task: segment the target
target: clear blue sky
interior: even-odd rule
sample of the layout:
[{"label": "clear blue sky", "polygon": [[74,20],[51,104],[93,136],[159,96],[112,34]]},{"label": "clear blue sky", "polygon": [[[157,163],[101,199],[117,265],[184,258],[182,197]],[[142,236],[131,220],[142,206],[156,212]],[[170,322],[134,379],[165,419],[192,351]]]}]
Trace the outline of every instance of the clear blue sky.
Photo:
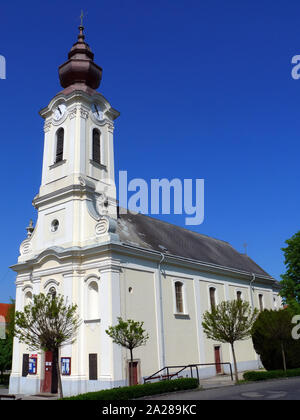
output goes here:
[{"label": "clear blue sky", "polygon": [[[95,54],[95,61],[103,67],[103,81],[99,91],[121,112],[115,131],[116,171],[127,170],[130,178],[205,178],[205,222],[193,230],[230,242],[238,251],[243,252],[243,243],[248,242],[248,254],[277,280],[284,271],[282,248],[285,240],[299,230],[300,81],[291,79],[291,58],[300,52],[300,5],[299,1],[267,0],[244,1],[198,0],[117,0],[113,2],[95,1],[12,1],[1,4],[0,53],[7,59],[7,80],[0,80],[0,134],[2,150],[0,158],[2,193],[1,217],[0,302],[6,302],[15,294],[14,273],[7,268],[16,262],[20,245],[30,218],[37,218],[31,203],[40,186],[43,144],[43,122],[38,113],[60,89],[57,69],[66,59],[67,53],[76,39],[81,7],[89,13],[85,22],[87,40]],[[184,216],[163,216],[164,220],[184,226]]]}]

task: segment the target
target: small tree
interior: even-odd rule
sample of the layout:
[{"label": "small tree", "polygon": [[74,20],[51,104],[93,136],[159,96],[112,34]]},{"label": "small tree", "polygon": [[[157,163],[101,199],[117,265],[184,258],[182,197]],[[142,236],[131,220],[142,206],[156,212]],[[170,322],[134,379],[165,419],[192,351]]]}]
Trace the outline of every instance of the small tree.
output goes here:
[{"label": "small tree", "polygon": [[286,274],[281,275],[282,281],[280,282],[281,288],[280,294],[285,302],[287,304],[292,307],[298,312],[300,308],[300,231],[293,235],[290,239],[286,240],[287,247],[281,249],[284,253],[286,269]]},{"label": "small tree", "polygon": [[106,332],[112,339],[114,343],[126,348],[130,351],[130,360],[131,360],[129,372],[130,381],[130,385],[133,385],[133,349],[146,344],[147,340],[149,339],[149,335],[145,331],[143,328],[144,322],[137,322],[133,320],[129,320],[125,321],[120,317],[118,317],[118,324],[115,326],[110,326]]},{"label": "small tree", "polygon": [[286,309],[274,310],[265,310],[260,313],[253,326],[252,331],[252,338],[255,349],[258,354],[260,354],[262,362],[266,369],[278,369],[282,368],[285,372],[288,368],[298,368],[300,359],[299,352],[300,348],[300,344],[297,340],[293,340],[291,331],[292,329],[292,318],[294,314],[291,308]]},{"label": "small tree", "polygon": [[16,312],[15,317],[15,336],[22,342],[32,349],[38,351],[40,350],[53,352],[58,379],[58,391],[61,398],[63,397],[62,385],[61,380],[58,352],[62,346],[68,344],[72,344],[75,342],[78,330],[81,323],[76,313],[77,309],[77,305],[66,305],[62,296],[45,295],[41,293],[33,296],[33,303],[25,306],[23,312]]},{"label": "small tree", "polygon": [[225,301],[214,307],[213,307],[211,312],[207,311],[204,313],[202,326],[206,335],[210,339],[224,343],[229,343],[231,346],[234,363],[235,377],[237,383],[238,380],[238,373],[234,343],[237,341],[248,339],[251,335],[251,330],[254,322],[257,316],[258,310],[256,309],[252,310],[248,302],[240,300]]}]

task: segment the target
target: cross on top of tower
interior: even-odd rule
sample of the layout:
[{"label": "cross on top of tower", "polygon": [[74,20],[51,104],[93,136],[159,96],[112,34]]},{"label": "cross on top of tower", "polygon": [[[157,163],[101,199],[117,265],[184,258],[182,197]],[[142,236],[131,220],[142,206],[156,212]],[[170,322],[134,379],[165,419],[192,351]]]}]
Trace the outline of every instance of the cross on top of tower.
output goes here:
[{"label": "cross on top of tower", "polygon": [[81,16],[80,14],[81,23],[81,27],[83,27],[83,18],[85,17],[84,14],[83,10],[81,10]]}]

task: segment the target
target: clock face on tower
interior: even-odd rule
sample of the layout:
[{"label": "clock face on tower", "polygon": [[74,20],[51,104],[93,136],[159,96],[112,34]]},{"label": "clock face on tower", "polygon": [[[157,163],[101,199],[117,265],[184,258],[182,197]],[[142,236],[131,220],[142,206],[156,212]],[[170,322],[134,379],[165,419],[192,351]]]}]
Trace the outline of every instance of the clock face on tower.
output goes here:
[{"label": "clock face on tower", "polygon": [[62,118],[65,113],[66,109],[66,105],[65,104],[61,104],[57,106],[54,111],[54,118],[57,122],[58,121]]},{"label": "clock face on tower", "polygon": [[104,117],[100,107],[98,104],[93,104],[92,107],[92,112],[95,118],[100,121],[103,120]]}]

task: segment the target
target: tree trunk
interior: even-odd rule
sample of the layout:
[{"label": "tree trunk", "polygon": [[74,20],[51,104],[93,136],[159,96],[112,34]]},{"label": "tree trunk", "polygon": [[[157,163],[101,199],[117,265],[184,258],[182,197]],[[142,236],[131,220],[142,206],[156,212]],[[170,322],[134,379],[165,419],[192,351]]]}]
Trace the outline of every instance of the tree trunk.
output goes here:
[{"label": "tree trunk", "polygon": [[133,384],[133,353],[132,349],[128,349],[130,350],[130,358],[131,358],[129,370],[129,385],[132,386]]},{"label": "tree trunk", "polygon": [[282,352],[283,366],[285,373],[287,369],[286,364],[286,360],[284,348],[282,341],[281,344],[281,350]]},{"label": "tree trunk", "polygon": [[237,384],[238,382],[238,372],[236,358],[234,346],[234,343],[231,343],[232,354],[233,356],[234,366],[235,380]]},{"label": "tree trunk", "polygon": [[63,398],[62,379],[61,381],[60,365],[59,348],[56,351],[57,354],[56,361],[57,376],[58,382],[58,392],[59,398]]}]

